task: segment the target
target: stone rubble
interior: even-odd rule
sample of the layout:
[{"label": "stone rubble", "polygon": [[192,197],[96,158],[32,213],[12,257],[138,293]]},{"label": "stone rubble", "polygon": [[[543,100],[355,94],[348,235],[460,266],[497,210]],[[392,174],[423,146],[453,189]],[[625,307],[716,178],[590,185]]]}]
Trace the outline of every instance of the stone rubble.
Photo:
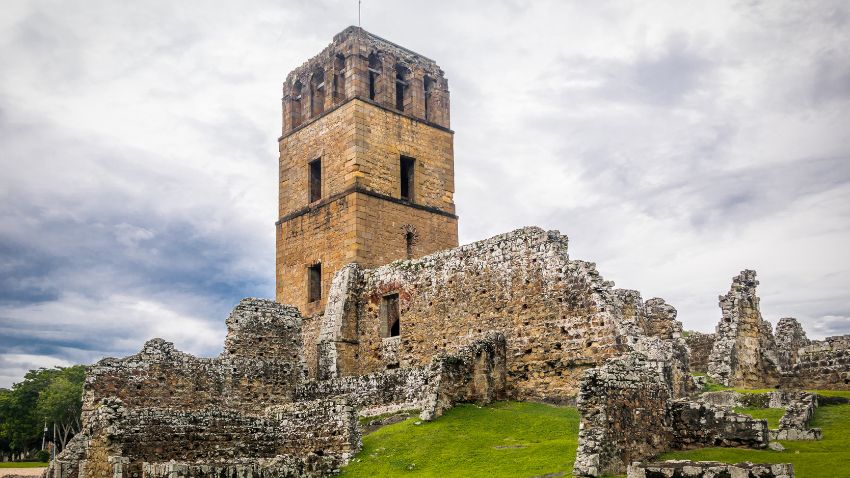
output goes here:
[{"label": "stone rubble", "polygon": [[699,477],[710,478],[794,478],[793,464],[754,464],[749,462],[733,464],[727,464],[718,462],[679,460],[669,460],[664,462],[642,463],[636,463],[628,466],[627,478],[695,478]]}]

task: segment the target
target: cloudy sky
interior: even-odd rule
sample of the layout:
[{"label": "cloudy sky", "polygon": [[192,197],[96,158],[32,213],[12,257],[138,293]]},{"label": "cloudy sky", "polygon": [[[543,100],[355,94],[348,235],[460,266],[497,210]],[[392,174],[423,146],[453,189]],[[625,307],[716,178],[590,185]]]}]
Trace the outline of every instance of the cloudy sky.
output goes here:
[{"label": "cloudy sky", "polygon": [[[764,317],[774,322],[782,316],[797,316],[813,338],[850,332],[850,5],[847,1],[640,2],[422,1],[364,0],[362,20],[366,29],[436,60],[449,77],[456,146],[456,200],[464,244],[529,224],[559,230],[570,237],[572,258],[594,261],[607,279],[673,303],[687,328],[711,332],[720,315],[716,300],[740,269],[758,270]],[[334,34],[357,21],[357,0],[191,1],[3,0],[0,23],[0,386],[8,386],[31,367],[72,364],[135,353],[149,337],[161,336],[186,351],[211,356],[221,351],[227,312],[243,296],[274,296],[274,233],[281,84],[287,73],[326,46]]]}]

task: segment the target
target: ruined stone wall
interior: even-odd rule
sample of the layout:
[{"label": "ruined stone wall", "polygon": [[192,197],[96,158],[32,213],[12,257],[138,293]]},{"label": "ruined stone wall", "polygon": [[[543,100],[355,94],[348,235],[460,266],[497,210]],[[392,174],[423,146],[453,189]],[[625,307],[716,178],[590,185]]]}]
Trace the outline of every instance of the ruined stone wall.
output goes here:
[{"label": "ruined stone wall", "polygon": [[692,372],[707,373],[709,357],[713,348],[716,334],[707,334],[696,332],[691,332],[684,338],[689,349],[690,369]]},{"label": "ruined stone wall", "polygon": [[303,346],[302,353],[304,364],[304,379],[316,379],[315,373],[317,369],[318,359],[317,347],[309,346],[309,344],[316,344],[319,340],[319,336],[323,319],[323,314],[319,314],[311,317],[306,317],[302,320],[301,337]]},{"label": "ruined stone wall", "polygon": [[722,314],[722,318],[716,330],[716,337],[709,360],[708,375],[719,383],[729,386],[744,387],[755,387],[775,386],[779,380],[779,360],[776,354],[776,348],[770,323],[763,320],[759,310],[759,299],[756,293],[757,282],[755,271],[745,270],[733,279],[730,292],[719,298]]},{"label": "ruined stone wall", "polygon": [[713,477],[758,478],[795,478],[793,465],[788,463],[776,464],[764,464],[742,463],[732,464],[704,461],[676,460],[669,460],[664,462],[642,463],[633,464],[628,467],[627,478],[690,478]]},{"label": "ruined stone wall", "polygon": [[346,396],[359,410],[360,416],[371,416],[407,410],[420,410],[423,420],[430,420],[442,414],[458,402],[472,402],[483,404],[506,398],[505,367],[505,337],[498,333],[489,333],[477,338],[470,344],[453,351],[437,354],[431,362],[424,366],[392,369],[359,376],[346,376],[320,380],[311,380],[300,384],[296,394],[297,400],[311,400],[319,397]]},{"label": "ruined stone wall", "polygon": [[704,447],[739,447],[764,448],[768,445],[769,439],[767,421],[754,419],[747,415],[735,413],[729,410],[716,408],[703,403],[680,399],[670,403],[669,413],[672,419],[673,439],[670,446],[676,449],[688,449]]},{"label": "ruined stone wall", "polygon": [[83,430],[60,457],[60,465],[49,472],[57,478],[70,478],[76,469],[80,478],[140,476],[147,465],[151,474],[165,473],[167,462],[177,461],[188,470],[216,465],[234,473],[249,470],[261,460],[284,460],[277,464],[281,476],[326,476],[345,462],[360,446],[357,410],[347,396],[295,401],[297,388],[304,376],[301,319],[297,309],[265,300],[245,299],[237,305],[226,320],[228,330],[223,353],[217,358],[198,358],[175,350],[172,344],[158,338],[147,342],[140,353],[123,359],[105,359],[88,369],[84,391]]},{"label": "ruined stone wall", "polygon": [[810,340],[807,338],[806,334],[801,325],[796,319],[787,317],[779,320],[776,327],[775,341],[781,370],[790,370],[798,362],[800,349],[810,344]]},{"label": "ruined stone wall", "polygon": [[[346,306],[329,304],[325,314],[319,348],[328,359],[326,365],[332,376],[359,375],[382,371],[389,367],[416,367],[427,363],[439,352],[469,343],[486,331],[500,331],[507,339],[507,381],[512,397],[562,401],[576,394],[581,373],[586,369],[627,349],[629,341],[636,341],[640,330],[621,331],[620,307],[610,284],[601,279],[593,264],[569,259],[567,255],[567,238],[556,232],[546,232],[538,228],[528,228],[411,261],[401,261],[371,270],[354,269],[340,272],[329,294]],[[399,294],[400,337],[384,337],[387,327],[381,301],[390,294]]]},{"label": "ruined stone wall", "polygon": [[577,403],[581,417],[578,448],[573,473],[580,476],[594,476],[622,473],[628,464],[653,457],[669,449],[685,449],[697,447],[720,446],[763,448],[767,446],[769,439],[766,421],[686,399],[673,399],[674,384],[669,380],[671,361],[663,357],[659,360],[651,360],[640,352],[631,352],[608,360],[604,365],[587,371],[583,377]]},{"label": "ruined stone wall", "polygon": [[268,404],[290,401],[302,373],[300,318],[296,309],[269,301],[256,299],[245,299],[238,304],[227,319],[228,333],[223,354],[215,358],[199,358],[176,350],[173,344],[160,339],[154,339],[147,342],[140,353],[121,359],[107,358],[90,367],[87,374],[83,401],[91,407],[104,398],[113,397],[120,398],[127,407],[177,407],[188,410],[219,406],[259,411]]},{"label": "ruined stone wall", "polygon": [[667,405],[671,395],[671,391],[654,365],[646,361],[644,355],[631,353],[607,361],[603,366],[588,370],[583,378],[577,404],[581,417],[578,448],[573,473],[579,476],[596,476],[622,473],[629,463],[659,454],[668,448],[673,439],[670,417],[667,412]]},{"label": "ruined stone wall", "polygon": [[781,377],[781,385],[786,388],[850,390],[850,335],[829,337],[822,341],[814,341],[799,350],[797,363]]}]

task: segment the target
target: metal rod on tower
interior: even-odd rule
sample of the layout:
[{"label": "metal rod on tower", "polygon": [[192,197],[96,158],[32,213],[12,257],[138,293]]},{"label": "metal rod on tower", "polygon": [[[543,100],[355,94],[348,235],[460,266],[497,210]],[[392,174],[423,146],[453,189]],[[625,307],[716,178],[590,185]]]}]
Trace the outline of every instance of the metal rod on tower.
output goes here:
[{"label": "metal rod on tower", "polygon": [[361,0],[358,0],[358,27],[361,27]]}]

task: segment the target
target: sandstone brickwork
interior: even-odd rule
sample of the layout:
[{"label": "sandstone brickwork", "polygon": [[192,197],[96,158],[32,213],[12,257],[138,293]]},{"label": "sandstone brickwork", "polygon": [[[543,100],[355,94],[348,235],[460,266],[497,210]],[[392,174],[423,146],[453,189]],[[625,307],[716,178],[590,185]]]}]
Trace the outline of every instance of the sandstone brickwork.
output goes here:
[{"label": "sandstone brickwork", "polygon": [[744,387],[775,386],[779,380],[779,360],[776,354],[776,348],[770,323],[762,319],[759,309],[759,299],[756,293],[757,282],[755,271],[745,270],[733,279],[731,290],[725,295],[719,297],[722,317],[716,331],[716,335],[708,365],[708,375],[719,383],[729,386]]},{"label": "sandstone brickwork", "polygon": [[[350,27],[338,34],[327,48],[288,75],[283,87],[283,133],[280,139],[279,218],[277,222],[277,300],[297,306],[306,317],[322,312],[333,273],[352,261],[371,268],[398,259],[417,257],[458,245],[454,197],[453,133],[449,128],[449,94],[446,76],[434,61],[355,27]],[[320,294],[311,294],[309,268],[320,264]]]}]

